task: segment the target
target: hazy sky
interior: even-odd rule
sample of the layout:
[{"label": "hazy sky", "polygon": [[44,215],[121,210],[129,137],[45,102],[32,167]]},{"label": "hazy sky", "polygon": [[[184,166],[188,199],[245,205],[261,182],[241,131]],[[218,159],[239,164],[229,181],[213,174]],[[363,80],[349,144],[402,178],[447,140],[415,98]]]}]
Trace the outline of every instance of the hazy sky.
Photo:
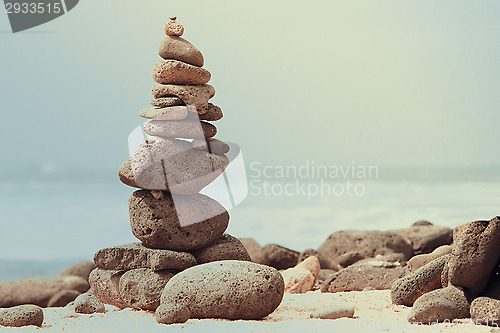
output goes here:
[{"label": "hazy sky", "polygon": [[205,67],[213,73],[211,83],[218,91],[212,102],[222,107],[226,117],[217,123],[220,139],[237,143],[242,147],[247,163],[254,161],[270,164],[300,164],[307,160],[325,164],[347,164],[353,162],[384,166],[485,166],[500,165],[497,125],[500,121],[500,40],[499,1],[309,1],[151,1],[129,2],[108,0],[104,1],[82,1],[69,13],[47,24],[23,33],[11,34],[6,14],[0,14],[1,59],[0,63],[3,157],[11,168],[41,167],[45,170],[92,168],[114,173],[127,156],[127,136],[132,129],[142,123],[137,111],[149,106],[152,68],[159,59],[157,48],[164,35],[163,24],[174,14],[185,27],[185,37],[205,55]]}]

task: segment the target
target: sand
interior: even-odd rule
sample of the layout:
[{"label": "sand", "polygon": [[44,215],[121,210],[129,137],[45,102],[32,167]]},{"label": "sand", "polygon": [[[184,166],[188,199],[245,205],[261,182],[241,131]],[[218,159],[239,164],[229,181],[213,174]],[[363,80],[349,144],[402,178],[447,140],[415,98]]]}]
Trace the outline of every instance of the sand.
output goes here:
[{"label": "sand", "polygon": [[[177,324],[168,326],[157,324],[153,313],[128,309],[121,310],[112,306],[106,306],[107,313],[103,314],[81,315],[74,313],[70,307],[44,309],[45,319],[42,328],[32,327],[1,329],[1,332],[139,332],[171,332],[175,331],[184,332],[285,332],[289,333],[297,331],[320,332],[494,332],[500,333],[500,329],[474,324],[471,319],[461,320],[457,323],[444,323],[422,326],[408,324],[406,318],[411,308],[391,304],[390,291],[380,291],[347,292],[330,294],[317,291],[300,294],[286,294],[284,300],[276,311],[263,320],[257,321],[232,321],[216,319],[210,319],[200,320],[192,319],[183,324]],[[344,318],[335,320],[309,318],[310,313],[316,309],[339,302],[347,302],[355,308],[355,318],[351,319]]]}]

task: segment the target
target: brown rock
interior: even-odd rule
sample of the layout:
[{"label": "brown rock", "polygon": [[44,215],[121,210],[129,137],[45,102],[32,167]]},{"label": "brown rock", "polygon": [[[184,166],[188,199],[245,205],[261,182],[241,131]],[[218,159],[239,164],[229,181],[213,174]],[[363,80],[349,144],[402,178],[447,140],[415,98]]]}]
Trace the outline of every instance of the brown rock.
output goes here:
[{"label": "brown rock", "polygon": [[59,273],[60,276],[78,276],[82,278],[87,281],[92,270],[96,267],[93,262],[89,261],[81,261],[81,262],[75,264],[75,265],[71,266]]},{"label": "brown rock", "polygon": [[188,41],[180,37],[168,36],[164,39],[163,39],[159,46],[159,55],[164,59],[173,59],[185,62],[195,66],[202,67],[204,64],[204,59],[202,53]]},{"label": "brown rock", "polygon": [[188,318],[216,318],[254,320],[261,319],[274,311],[280,305],[284,291],[284,283],[281,274],[273,268],[255,263],[242,261],[219,261],[192,267],[174,276],[166,285],[161,298],[161,304],[156,313],[156,318],[159,323],[168,323],[184,321]]},{"label": "brown rock", "polygon": [[148,134],[154,136],[177,138],[210,138],[216,135],[217,131],[216,127],[209,123],[192,120],[153,120],[144,125],[144,131]]},{"label": "brown rock", "polygon": [[374,257],[378,254],[403,253],[406,260],[413,256],[413,248],[409,240],[392,232],[370,231],[361,231],[350,230],[346,231],[341,231],[331,234],[323,244],[318,248],[318,252],[334,260],[343,266],[341,262],[337,259],[344,254],[351,252],[357,252],[363,257]]},{"label": "brown rock", "polygon": [[432,253],[416,255],[409,260],[406,267],[408,272],[412,272],[434,260],[444,255],[451,253],[452,249],[451,245],[444,245],[435,249]]},{"label": "brown rock", "polygon": [[[167,195],[156,200],[150,191],[142,190],[133,193],[129,201],[130,219],[133,234],[148,247],[181,251],[193,250],[203,248],[215,242],[226,230],[229,220],[229,213],[216,201],[201,194],[176,198],[175,207],[171,196]],[[182,228],[179,219],[179,214],[188,225]]]},{"label": "brown rock", "polygon": [[176,21],[176,17],[171,17],[169,22],[167,22],[164,28],[165,34],[168,36],[182,36],[184,31],[184,27],[179,23]]},{"label": "brown rock", "polygon": [[180,98],[176,97],[164,97],[152,100],[150,104],[154,107],[159,108],[163,108],[175,106],[182,106],[185,104],[184,103]]},{"label": "brown rock", "polygon": [[500,217],[496,217],[489,221],[479,221],[468,223],[462,227],[454,237],[454,245],[448,265],[449,272],[448,277],[449,283],[466,288],[472,297],[478,295],[486,286],[489,280],[491,274],[500,258]]},{"label": "brown rock", "polygon": [[362,291],[367,288],[371,288],[379,290],[383,290],[390,289],[393,283],[398,279],[404,275],[404,268],[398,263],[391,263],[373,260],[373,261],[360,264],[354,264],[337,272],[326,281],[321,290],[323,292]]},{"label": "brown rock", "polygon": [[236,238],[228,234],[224,234],[212,244],[206,247],[192,252],[196,259],[198,264],[201,264],[215,261],[226,260],[230,260],[251,261],[250,256],[241,242]]},{"label": "brown rock", "polygon": [[105,313],[105,307],[103,303],[94,295],[89,293],[84,293],[76,298],[74,302],[74,312],[82,314]]},{"label": "brown rock", "polygon": [[500,320],[500,300],[495,299],[487,297],[478,297],[472,301],[470,309],[471,317],[474,321],[474,323],[479,324],[479,323],[493,326],[498,327]]},{"label": "brown rock", "polygon": [[393,230],[391,231],[410,240],[412,244],[415,254],[421,254],[430,253],[442,245],[450,245],[453,240],[453,231],[451,228],[429,225],[415,224],[411,227],[406,229]]},{"label": "brown rock", "polygon": [[[208,109],[206,113],[202,114],[199,115],[199,120],[210,121],[217,121],[223,118],[223,114],[221,108],[211,103],[208,103]],[[196,119],[196,115],[190,114],[189,115],[191,118]]]},{"label": "brown rock", "polygon": [[422,220],[418,221],[413,224],[412,223],[412,227],[417,226],[433,226],[433,223],[430,222],[425,220]]},{"label": "brown rock", "polygon": [[119,290],[119,284],[121,276],[125,273],[124,271],[106,270],[102,270],[97,268],[93,270],[89,277],[89,282],[92,289],[92,292],[101,302],[115,306],[119,308],[125,308],[129,305],[121,298]]},{"label": "brown rock", "polygon": [[427,293],[418,298],[414,303],[414,305],[409,314],[408,321],[411,323],[432,324],[438,322],[448,321],[451,322],[455,319],[470,318],[470,303],[464,291],[460,288],[451,285],[445,288],[435,290]]},{"label": "brown rock", "polygon": [[268,259],[261,245],[253,239],[251,238],[239,238],[240,241],[243,245],[247,251],[250,256],[252,262],[261,264],[266,265],[268,264]]},{"label": "brown rock", "polygon": [[121,277],[119,283],[119,292],[122,300],[126,302],[130,307],[138,309],[154,311],[160,305],[160,297],[167,282],[174,276],[175,272],[167,271],[156,271],[156,272],[146,268],[140,268],[125,272]]},{"label": "brown rock", "polygon": [[75,276],[54,276],[56,277],[32,278],[27,278],[11,282],[0,283],[0,308],[4,307],[4,308],[27,304],[33,304],[42,307],[47,307],[52,297],[62,291],[67,290],[74,290],[80,292],[80,293],[85,292],[89,289],[89,283],[81,277]]},{"label": "brown rock", "polygon": [[351,251],[346,253],[345,253],[337,257],[336,260],[339,264],[339,265],[343,267],[347,267],[354,264],[359,261],[365,259],[365,255],[363,255],[360,253],[356,251]]},{"label": "brown rock", "polygon": [[441,282],[441,275],[443,268],[449,257],[449,255],[445,255],[440,257],[409,274],[395,281],[392,286],[391,291],[391,296],[393,304],[412,306],[416,299],[426,293],[442,287]]},{"label": "brown rock", "polygon": [[226,156],[213,154],[192,148],[190,142],[156,137],[150,137],[143,142],[129,159],[120,167],[119,178],[126,185],[152,190],[164,190],[183,195],[196,194],[218,177],[230,162]]},{"label": "brown rock", "polygon": [[204,85],[189,86],[187,85],[157,85],[152,88],[152,94],[155,99],[163,97],[168,97],[175,96],[179,98],[183,101],[185,105],[195,105],[196,109],[199,114],[203,114],[207,112],[209,108],[208,105],[208,100],[215,95],[215,89],[211,86],[206,84]]},{"label": "brown rock", "polygon": [[287,269],[296,265],[298,260],[299,252],[295,251],[279,245],[275,244],[268,244],[263,247],[264,254],[268,261],[268,265],[275,268],[279,270]]},{"label": "brown rock", "polygon": [[33,325],[36,326],[41,327],[44,320],[43,309],[35,305],[22,305],[14,307],[8,309],[0,310],[0,326],[13,327],[21,327]]},{"label": "brown rock", "polygon": [[298,263],[299,263],[305,260],[309,257],[313,256],[319,259],[320,265],[322,269],[332,269],[336,271],[340,270],[342,267],[336,262],[332,259],[320,253],[316,250],[312,249],[307,249],[300,253],[298,259]]},{"label": "brown rock", "polygon": [[206,139],[194,139],[191,143],[191,144],[194,150],[195,149],[204,150],[214,154],[218,154],[221,155],[226,153],[229,152],[230,148],[227,144],[219,140],[213,138],[210,138]]},{"label": "brown rock", "polygon": [[188,116],[189,110],[189,106],[167,106],[169,107],[157,108],[150,108],[144,109],[139,112],[139,116],[143,118],[149,119],[162,120],[180,120],[184,119]]},{"label": "brown rock", "polygon": [[170,60],[161,60],[154,66],[152,78],[159,84],[173,84],[202,85],[208,83],[210,80],[211,76],[210,72],[203,68],[191,65],[181,61],[169,59]]},{"label": "brown rock", "polygon": [[95,255],[94,260],[96,264],[100,269],[109,270],[128,270],[140,268],[149,268],[153,270],[176,270],[180,271],[197,264],[196,258],[191,253],[159,249],[150,249],[138,243],[124,245],[103,249],[98,251]]},{"label": "brown rock", "polygon": [[63,307],[74,301],[74,300],[82,293],[75,290],[62,290],[53,296],[48,303],[47,307]]}]

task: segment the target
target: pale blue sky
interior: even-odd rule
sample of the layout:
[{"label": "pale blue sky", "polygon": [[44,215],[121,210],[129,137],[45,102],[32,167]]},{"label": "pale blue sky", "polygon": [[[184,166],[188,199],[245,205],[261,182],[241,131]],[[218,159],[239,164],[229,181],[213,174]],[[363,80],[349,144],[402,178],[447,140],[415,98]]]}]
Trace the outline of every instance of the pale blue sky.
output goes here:
[{"label": "pale blue sky", "polygon": [[142,122],[136,113],[149,105],[152,68],[158,59],[157,48],[163,36],[163,25],[170,15],[177,15],[186,28],[185,37],[201,50],[217,93],[212,101],[222,107],[226,117],[218,123],[219,138],[241,144],[248,163],[256,161],[266,164],[300,164],[313,159],[316,163],[342,165],[352,162],[392,167],[423,166],[455,167],[500,165],[497,125],[500,121],[500,76],[499,3],[495,1],[424,1],[412,2],[390,1],[251,1],[152,1],[128,2],[109,0],[105,1],[81,1],[75,9],[62,17],[25,33],[11,34],[6,15],[0,14],[1,59],[0,63],[3,157],[11,162],[9,167],[20,170],[25,167],[70,170],[83,166],[112,175],[127,156],[127,134]]}]

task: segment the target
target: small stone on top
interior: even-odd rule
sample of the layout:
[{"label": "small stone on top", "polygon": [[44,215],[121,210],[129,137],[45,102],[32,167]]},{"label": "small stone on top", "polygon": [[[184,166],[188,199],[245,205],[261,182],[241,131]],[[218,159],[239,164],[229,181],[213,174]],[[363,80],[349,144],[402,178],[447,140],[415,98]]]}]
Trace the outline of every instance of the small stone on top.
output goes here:
[{"label": "small stone on top", "polygon": [[177,17],[173,16],[172,15],[169,22],[167,22],[164,28],[166,35],[171,36],[182,36],[184,31],[184,27],[179,23],[176,21]]}]

